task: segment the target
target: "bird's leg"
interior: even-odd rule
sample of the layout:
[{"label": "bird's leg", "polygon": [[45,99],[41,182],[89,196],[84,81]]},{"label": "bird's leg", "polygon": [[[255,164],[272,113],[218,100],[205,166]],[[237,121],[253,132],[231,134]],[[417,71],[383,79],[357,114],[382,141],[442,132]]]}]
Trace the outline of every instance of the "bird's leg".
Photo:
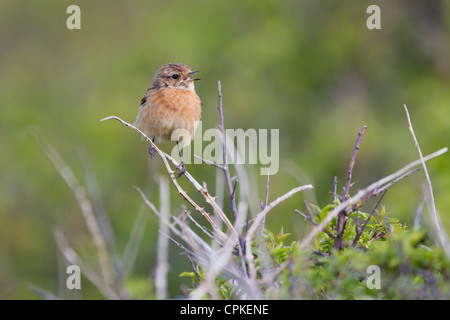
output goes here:
[{"label": "bird's leg", "polygon": [[[148,149],[148,153],[150,156],[150,158],[153,158],[156,154],[156,152],[153,147],[152,144],[150,144]],[[155,136],[152,140],[153,143],[155,140]]]},{"label": "bird's leg", "polygon": [[177,142],[177,145],[179,153],[180,159],[180,163],[177,167],[178,171],[177,172],[177,178],[178,178],[186,172],[186,168],[184,164],[184,162],[182,156],[181,150],[179,144],[178,140]]}]

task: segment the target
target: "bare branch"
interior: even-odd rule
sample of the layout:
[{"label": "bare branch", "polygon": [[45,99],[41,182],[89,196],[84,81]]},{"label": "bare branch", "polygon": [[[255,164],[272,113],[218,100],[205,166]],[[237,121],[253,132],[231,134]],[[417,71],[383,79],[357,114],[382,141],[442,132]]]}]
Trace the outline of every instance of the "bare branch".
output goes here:
[{"label": "bare branch", "polygon": [[270,182],[270,178],[269,169],[267,169],[267,173],[266,186],[266,193],[265,197],[264,208],[262,208],[263,210],[266,206],[267,208],[268,203],[269,193]]},{"label": "bare branch", "polygon": [[[364,133],[368,126],[364,126],[360,131],[356,140],[355,145],[351,158],[348,169],[347,177],[342,199],[344,201],[348,199],[350,187],[352,186],[351,179],[355,162],[356,160],[356,156],[359,150],[361,141]],[[336,227],[336,236],[334,244],[335,249],[341,250],[343,245],[343,236],[347,220],[347,215],[350,213],[343,209],[338,215]],[[336,179],[335,177],[334,189],[336,189]],[[336,191],[335,196],[336,198]]]},{"label": "bare branch", "polygon": [[83,260],[79,256],[73,248],[69,246],[69,242],[62,231],[60,227],[55,227],[53,231],[54,238],[58,248],[66,260],[71,263],[79,266],[83,274],[100,292],[105,298],[116,300],[120,297],[113,291],[111,289],[100,275],[99,275]]},{"label": "bare branch", "polygon": [[71,190],[77,201],[82,213],[92,239],[97,251],[98,260],[107,289],[109,297],[119,298],[117,292],[115,292],[112,271],[104,238],[97,220],[91,203],[87,196],[85,189],[81,186],[73,173],[56,150],[46,143],[42,138],[35,135],[37,142],[47,157],[53,164]]},{"label": "bare branch", "polygon": [[333,188],[333,192],[331,193],[333,197],[333,200],[336,204],[339,200],[342,201],[342,197],[340,197],[337,193],[337,176],[335,176],[334,179]]},{"label": "bare branch", "polygon": [[259,213],[255,218],[252,224],[247,233],[245,240],[246,251],[246,255],[249,266],[249,276],[251,280],[256,280],[256,269],[254,263],[254,259],[253,254],[251,249],[252,241],[255,232],[257,228],[262,221],[270,210],[271,210],[276,206],[284,201],[288,198],[297,193],[304,190],[309,190],[314,187],[311,185],[305,185],[303,186],[297,187],[293,189],[285,194],[281,196],[266,206],[266,208]]},{"label": "bare branch", "polygon": [[436,209],[434,197],[433,190],[430,177],[419,144],[414,132],[411,121],[409,113],[406,105],[404,105],[405,112],[407,117],[408,125],[410,131],[420,158],[421,164],[424,171],[425,176],[427,183],[428,188],[427,188],[429,199],[429,204],[431,209],[430,213],[433,224],[438,235],[439,240],[448,257],[450,258],[450,244],[447,233],[440,223],[440,218]]},{"label": "bare branch", "polygon": [[180,243],[178,242],[174,239],[160,230],[159,229],[159,233],[164,236],[171,240],[174,243],[180,248],[184,251],[189,255],[197,259],[197,260],[201,260],[196,254],[185,247]]},{"label": "bare branch", "polygon": [[219,119],[220,123],[219,127],[221,132],[222,140],[222,147],[223,165],[223,169],[230,198],[230,204],[233,215],[235,222],[237,219],[237,210],[236,206],[235,197],[233,190],[232,182],[229,169],[227,157],[226,138],[224,125],[224,121],[222,103],[222,98],[221,83],[222,82],[218,81],[218,97],[219,101],[218,103]]},{"label": "bare branch", "polygon": [[[381,187],[400,176],[412,168],[422,163],[422,159],[419,159],[410,163],[402,168],[396,172],[381,179],[375,182],[363,189],[359,191],[352,197],[338,205],[331,211],[330,211],[325,219],[309,233],[307,237],[304,238],[300,244],[300,249],[305,249],[311,242],[319,232],[331,222],[331,220],[337,216],[339,212],[350,206],[352,206],[357,203],[366,195],[374,190],[381,188]],[[427,161],[440,155],[441,155],[449,150],[445,147],[423,158],[423,161]]]},{"label": "bare branch", "polygon": [[199,159],[207,164],[215,167],[223,171],[225,170],[224,166],[221,165],[209,160],[199,156],[195,154],[194,153],[194,158],[195,156],[198,160]]},{"label": "bare branch", "polygon": [[311,222],[315,225],[319,224],[316,221],[312,220],[311,221],[309,216],[308,218],[308,216],[297,209],[294,209],[294,213],[295,212],[300,215],[307,220]]},{"label": "bare branch", "polygon": [[190,255],[187,255],[187,257],[191,264],[191,266],[196,277],[196,284],[199,285],[200,285],[200,277],[197,271],[197,269],[195,265],[193,260]]},{"label": "bare branch", "polygon": [[354,149],[350,162],[348,170],[346,184],[344,190],[343,199],[344,201],[348,199],[348,196],[351,184],[351,179],[354,166],[356,158],[356,156],[359,150],[360,143],[363,137],[364,133],[367,128],[367,126],[363,126],[363,127],[358,134],[358,136],[356,140]]},{"label": "bare branch", "polygon": [[105,242],[110,254],[116,254],[117,250],[115,246],[116,241],[109,217],[100,196],[100,191],[96,177],[96,175],[91,163],[89,160],[86,148],[76,148],[76,154],[81,166],[86,187],[86,190],[93,208],[93,212],[96,217]]},{"label": "bare branch", "polygon": [[[191,241],[193,239],[188,237],[183,237],[183,233],[175,227],[175,225],[171,223],[163,217],[161,215],[154,205],[145,195],[138,187],[134,187],[138,192],[145,203],[154,213],[159,219],[164,221],[169,227],[172,232],[179,237],[190,241],[186,241],[192,248],[199,247],[203,248],[208,252],[212,252],[212,249],[205,243],[203,241],[200,237],[196,237],[195,240]],[[190,228],[189,226],[183,223],[177,218],[174,217],[175,222],[174,223],[179,226],[183,231],[185,233],[195,234]],[[197,241],[197,243],[194,242]]]},{"label": "bare branch", "polygon": [[[174,174],[174,172],[170,167],[168,160],[174,165],[178,167],[179,163],[170,156],[159,149],[146,134],[139,129],[116,116],[110,116],[99,120],[102,122],[106,120],[112,119],[116,120],[138,132],[143,137],[151,144],[152,148],[156,151],[163,161],[173,183],[183,198],[189,202],[196,211],[200,212],[203,216],[213,228],[222,243],[226,241],[227,237],[225,233],[216,225],[208,213],[194,201],[188,195],[185,190],[181,188]],[[217,204],[212,196],[186,171],[184,175],[188,180],[202,195],[207,203],[209,203],[213,208],[215,213],[219,215],[237,242],[238,237],[235,229],[221,208]]]},{"label": "bare branch", "polygon": [[[168,262],[168,257],[169,247],[168,238],[166,237],[159,236],[157,242],[157,266],[155,272],[155,284],[156,298],[160,300],[166,299],[167,295],[167,275],[169,267]],[[161,216],[159,226],[160,234],[169,234],[169,225],[165,222],[169,220],[170,202],[170,191],[167,179],[162,174],[159,178],[160,200],[160,212]]]},{"label": "bare branch", "polygon": [[371,218],[376,209],[379,205],[384,197],[387,191],[388,190],[385,190],[373,208],[371,212],[368,217],[364,223],[361,228],[358,229],[357,219],[358,215],[358,211],[356,214],[356,220],[355,225],[356,231],[356,235],[354,240],[352,246],[356,246],[359,239],[367,224]]},{"label": "bare branch", "polygon": [[211,263],[208,267],[204,282],[195,289],[191,294],[190,299],[194,300],[198,300],[203,298],[206,293],[213,294],[213,296],[216,292],[216,278],[219,273],[229,265],[229,261],[232,256],[233,250],[235,247],[236,242],[228,240],[224,244],[220,251],[212,255],[209,260]]},{"label": "bare branch", "polygon": [[200,224],[186,211],[186,215],[201,231],[208,237],[213,240],[215,239],[212,234],[211,234],[209,230],[208,230]]},{"label": "bare branch", "polygon": [[[307,202],[308,201],[304,200],[304,204],[307,210],[308,214],[308,215],[305,214],[297,209],[294,209],[294,212],[298,213],[300,215],[313,224],[313,225],[318,226],[319,224],[318,222],[314,220],[313,212],[312,212],[311,208]],[[336,237],[331,234],[326,228],[323,228],[322,231],[327,234],[330,238],[335,239]]]},{"label": "bare branch", "polygon": [[394,184],[405,178],[411,174],[420,170],[422,170],[419,168],[415,168],[405,173],[399,177],[393,180],[389,183],[380,188],[376,189],[369,193],[361,199],[361,203],[365,203],[368,199],[374,196],[378,196],[389,188]]},{"label": "bare branch", "polygon": [[[264,203],[261,199],[260,201],[260,205],[262,210],[263,210],[267,207],[268,203],[269,194],[270,178],[269,171],[267,168],[266,190],[265,193],[265,201]],[[265,223],[265,217],[264,217],[261,223],[260,233],[262,234],[264,229]]]},{"label": "bare branch", "polygon": [[230,194],[234,197],[235,197],[235,193],[237,185],[239,181],[239,179],[235,179],[233,187],[232,194]]}]

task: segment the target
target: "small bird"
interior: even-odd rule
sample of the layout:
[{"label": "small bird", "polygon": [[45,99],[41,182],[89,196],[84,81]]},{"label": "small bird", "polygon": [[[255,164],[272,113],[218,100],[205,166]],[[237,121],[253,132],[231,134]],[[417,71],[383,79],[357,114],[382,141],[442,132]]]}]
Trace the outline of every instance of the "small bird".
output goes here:
[{"label": "small bird", "polygon": [[[181,140],[185,143],[189,143],[193,138],[201,116],[202,103],[195,90],[194,84],[199,78],[192,79],[189,77],[199,71],[193,71],[186,65],[179,63],[170,63],[161,67],[156,73],[152,81],[152,85],[141,100],[140,108],[134,125],[141,129],[144,133],[154,141],[156,137],[160,140],[171,140],[176,141],[178,148],[181,161],[178,170],[178,177],[185,173],[186,169],[183,161],[179,144]],[[155,155],[155,152],[150,144],[148,151],[151,158]]]}]

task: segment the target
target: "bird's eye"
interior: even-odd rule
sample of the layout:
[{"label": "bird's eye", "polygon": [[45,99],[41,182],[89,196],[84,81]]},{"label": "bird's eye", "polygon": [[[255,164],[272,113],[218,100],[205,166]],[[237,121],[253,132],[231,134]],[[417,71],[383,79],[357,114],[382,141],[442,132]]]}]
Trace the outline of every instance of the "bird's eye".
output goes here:
[{"label": "bird's eye", "polygon": [[173,74],[172,77],[174,79],[178,79],[179,77],[179,75],[177,74]]}]

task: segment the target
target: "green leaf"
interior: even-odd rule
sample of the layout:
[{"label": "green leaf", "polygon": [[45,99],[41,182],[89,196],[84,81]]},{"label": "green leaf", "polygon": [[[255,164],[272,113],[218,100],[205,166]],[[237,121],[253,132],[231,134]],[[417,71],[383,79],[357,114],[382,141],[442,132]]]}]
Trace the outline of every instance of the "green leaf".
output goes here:
[{"label": "green leaf", "polygon": [[333,210],[336,206],[337,205],[331,204],[330,204],[326,206],[321,210],[320,217],[321,222],[324,218],[325,219],[329,212]]},{"label": "green leaf", "polygon": [[196,277],[195,273],[193,272],[183,272],[178,276],[181,277]]},{"label": "green leaf", "polygon": [[277,243],[280,243],[282,240],[291,235],[291,233],[287,233],[283,234],[279,234],[277,237]]}]

